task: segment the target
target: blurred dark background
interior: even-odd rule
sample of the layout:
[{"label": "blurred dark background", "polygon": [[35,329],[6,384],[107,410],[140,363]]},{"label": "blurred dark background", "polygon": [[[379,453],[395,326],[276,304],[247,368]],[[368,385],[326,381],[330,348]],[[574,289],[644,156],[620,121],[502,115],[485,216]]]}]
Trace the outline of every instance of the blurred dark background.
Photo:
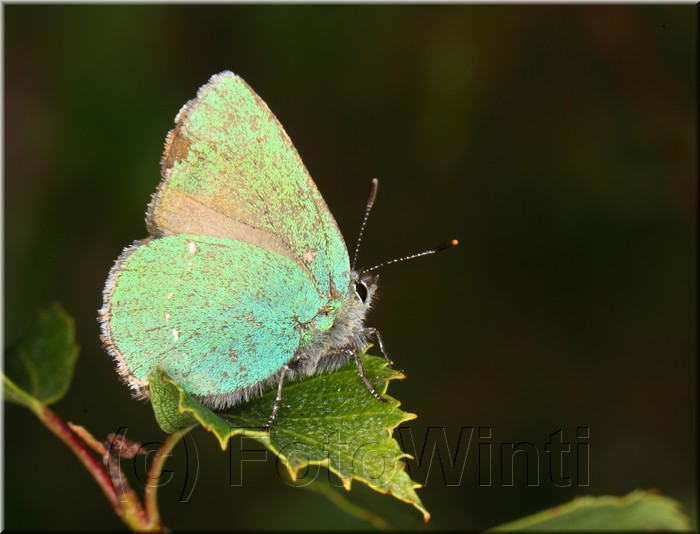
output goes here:
[{"label": "blurred dark background", "polygon": [[[4,247],[4,344],[14,342],[38,309],[56,299],[75,317],[81,352],[72,389],[55,411],[101,437],[125,425],[131,437],[145,442],[163,440],[149,405],[131,399],[99,344],[96,316],[106,275],[123,247],[146,235],[143,213],[158,182],[162,144],[178,110],[212,74],[227,69],[240,74],[270,106],[290,135],[352,248],[356,238],[371,177],[381,178],[379,195],[359,259],[366,266],[458,237],[460,248],[382,270],[380,299],[368,322],[381,330],[392,356],[409,378],[388,390],[420,417],[408,425],[419,448],[429,427],[442,427],[453,456],[461,427],[490,427],[491,438],[473,436],[462,477],[443,460],[446,482],[438,465],[413,467],[416,478],[428,484],[418,492],[433,517],[427,529],[482,529],[585,495],[624,494],[637,488],[654,488],[680,501],[693,518],[697,494],[696,321],[697,26],[695,6],[372,6],[4,5],[5,84]],[[274,461],[246,463],[244,487],[229,486],[229,456],[200,428],[192,433],[201,459],[197,485],[187,503],[178,503],[180,489],[168,486],[161,496],[162,518],[172,528],[363,528],[367,525],[341,511],[317,494],[289,487],[277,477]],[[94,482],[63,445],[22,408],[5,405],[5,525],[12,528],[110,529],[123,527]],[[500,444],[530,442],[540,455],[539,486],[527,486],[523,454],[516,458],[514,485],[501,485]],[[409,507],[355,485],[350,496],[376,506],[400,526],[422,528],[421,516]],[[545,444],[558,430],[571,446],[562,474],[573,478],[570,488],[553,484]],[[492,449],[492,486],[479,486],[479,443]],[[589,448],[589,487],[577,486],[575,451]],[[579,426],[590,429],[588,439],[576,438]]]}]

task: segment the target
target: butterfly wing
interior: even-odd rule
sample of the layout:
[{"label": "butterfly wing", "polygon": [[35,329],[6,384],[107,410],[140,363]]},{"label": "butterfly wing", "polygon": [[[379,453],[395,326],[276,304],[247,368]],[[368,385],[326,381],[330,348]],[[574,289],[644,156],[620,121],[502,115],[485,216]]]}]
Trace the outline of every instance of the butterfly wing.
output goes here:
[{"label": "butterfly wing", "polygon": [[307,273],[294,262],[270,250],[246,242],[213,237],[179,234],[140,242],[125,250],[113,268],[105,289],[105,304],[101,312],[104,344],[117,362],[121,376],[142,395],[146,397],[147,375],[159,364],[191,394],[209,398],[215,406],[227,405],[242,391],[278,374],[283,365],[292,359],[303,340],[305,327],[318,311],[322,300]]},{"label": "butterfly wing", "polygon": [[337,225],[288,136],[267,106],[241,78],[228,71],[214,76],[199,91],[197,97],[185,105],[176,118],[176,127],[168,135],[162,165],[163,179],[149,207],[147,222],[150,234],[155,237],[183,233],[224,237],[245,241],[275,252],[295,262],[312,277],[319,291],[326,296],[346,293],[349,281],[349,262],[347,250]]}]

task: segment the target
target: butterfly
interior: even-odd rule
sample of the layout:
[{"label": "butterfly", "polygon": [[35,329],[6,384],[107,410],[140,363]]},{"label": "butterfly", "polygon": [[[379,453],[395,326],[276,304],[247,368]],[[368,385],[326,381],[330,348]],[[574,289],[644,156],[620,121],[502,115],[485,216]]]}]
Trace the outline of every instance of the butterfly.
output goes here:
[{"label": "butterfly", "polygon": [[[138,398],[149,397],[148,375],[158,365],[190,394],[212,409],[225,409],[277,386],[277,395],[267,427],[271,426],[279,410],[284,382],[334,370],[354,357],[361,378],[372,396],[387,403],[365,375],[360,354],[374,338],[389,361],[379,331],[363,324],[377,290],[377,276],[353,268],[340,230],[284,129],[261,98],[239,76],[227,71],[213,76],[179,112],[168,135],[161,164],[162,179],[148,207],[146,221],[149,237],[127,246],[114,264],[106,282],[99,316],[103,346],[116,362],[117,372]],[[369,214],[378,186],[374,179],[365,217]]]}]

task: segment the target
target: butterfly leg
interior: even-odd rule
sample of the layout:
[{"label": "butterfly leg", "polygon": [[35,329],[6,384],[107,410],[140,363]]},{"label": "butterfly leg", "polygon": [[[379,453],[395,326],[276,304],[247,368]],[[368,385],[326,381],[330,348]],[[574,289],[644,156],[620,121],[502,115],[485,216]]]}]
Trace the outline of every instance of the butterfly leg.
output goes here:
[{"label": "butterfly leg", "polygon": [[380,350],[382,354],[388,363],[388,365],[391,369],[393,362],[389,357],[385,349],[384,343],[382,337],[377,329],[373,327],[368,327],[364,329],[365,336],[370,337],[374,337],[377,341],[379,345]]},{"label": "butterfly leg", "polygon": [[372,384],[366,375],[362,361],[358,351],[354,351],[354,356],[357,367],[358,367],[359,375],[362,379],[366,387],[373,396],[378,400],[385,403],[389,403],[390,401],[379,394],[374,388]]},{"label": "butterfly leg", "polygon": [[273,422],[276,418],[281,404],[282,396],[283,386],[287,373],[290,368],[289,365],[285,364],[280,372],[277,393],[275,401],[271,415],[267,423],[262,429],[269,431],[270,428]]}]

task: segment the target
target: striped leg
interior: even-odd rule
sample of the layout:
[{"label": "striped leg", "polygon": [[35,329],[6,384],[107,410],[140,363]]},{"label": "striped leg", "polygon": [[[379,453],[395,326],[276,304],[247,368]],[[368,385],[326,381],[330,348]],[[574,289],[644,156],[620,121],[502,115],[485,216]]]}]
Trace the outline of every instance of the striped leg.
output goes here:
[{"label": "striped leg", "polygon": [[355,361],[358,367],[359,375],[362,379],[365,385],[371,394],[378,400],[384,403],[389,403],[390,401],[379,394],[374,388],[372,384],[368,378],[365,373],[364,367],[359,353],[355,350],[354,355]]},{"label": "striped leg", "polygon": [[394,362],[389,358],[388,354],[385,349],[384,343],[382,337],[377,329],[373,327],[368,327],[364,329],[365,336],[370,337],[374,337],[377,341],[381,352],[384,357],[388,363],[389,367],[391,368]]},{"label": "striped leg", "polygon": [[279,378],[277,393],[275,401],[271,415],[267,423],[263,428],[269,432],[271,426],[273,422],[276,418],[281,404],[283,387],[287,372],[290,368],[289,365],[285,364],[282,369]]}]

